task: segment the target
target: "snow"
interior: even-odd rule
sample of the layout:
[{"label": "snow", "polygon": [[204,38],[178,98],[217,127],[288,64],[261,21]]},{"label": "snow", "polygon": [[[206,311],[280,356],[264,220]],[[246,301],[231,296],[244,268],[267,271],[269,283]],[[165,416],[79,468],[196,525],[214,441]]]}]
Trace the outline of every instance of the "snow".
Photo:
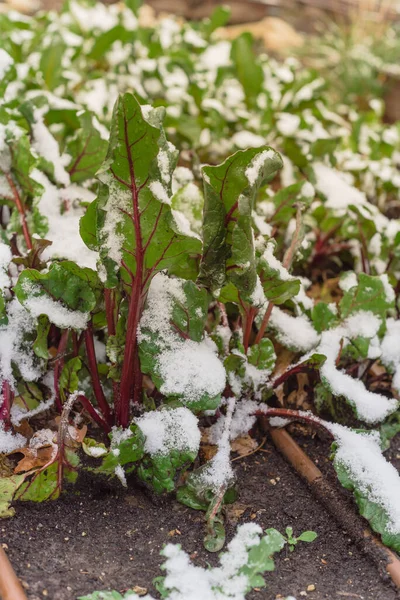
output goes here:
[{"label": "snow", "polygon": [[108,174],[102,174],[98,177],[108,186],[109,193],[105,208],[104,207],[105,219],[101,232],[102,242],[107,248],[109,257],[119,265],[121,265],[124,240],[124,235],[120,231],[122,225],[124,221],[124,215],[123,210],[130,212],[132,199],[129,190],[122,188],[120,184],[116,182],[114,178]]},{"label": "snow", "polygon": [[277,124],[277,130],[285,136],[292,136],[296,133],[299,128],[300,124],[300,118],[298,115],[287,113],[281,113],[277,115],[278,119]]},{"label": "snow", "polygon": [[192,230],[191,224],[189,220],[184,213],[178,210],[172,209],[171,212],[175,222],[177,228],[179,233],[188,237],[191,237],[202,241],[201,237],[197,233]]},{"label": "snow", "polygon": [[173,396],[178,395],[183,397],[183,401],[190,402],[199,400],[206,394],[214,398],[225,389],[225,370],[217,355],[217,346],[207,335],[199,342],[181,338],[171,326],[174,302],[185,305],[186,299],[183,287],[183,280],[171,278],[162,273],[158,273],[153,279],[149,290],[146,307],[143,313],[138,331],[138,337],[139,343],[147,338],[146,329],[157,336],[156,343],[159,349],[157,360],[158,368],[163,381],[160,391],[164,394]]},{"label": "snow", "polygon": [[[43,252],[42,257],[45,261],[51,258],[62,258],[74,261],[80,266],[95,269],[98,254],[88,248],[84,243],[79,232],[79,221],[84,212],[82,208],[75,206],[77,200],[82,200],[89,203],[95,198],[94,194],[85,188],[73,184],[65,188],[58,189],[50,181],[44,173],[35,168],[32,170],[31,177],[43,186],[44,192],[37,202],[37,206],[41,214],[47,218],[48,224],[48,231],[45,238],[53,243]],[[65,201],[68,201],[68,209],[61,215],[61,211],[65,206]]]},{"label": "snow", "polygon": [[352,288],[357,286],[358,282],[356,273],[352,272],[346,272],[342,274],[342,275],[339,282],[339,287],[345,292],[349,291]]},{"label": "snow", "polygon": [[222,364],[216,356],[217,347],[212,340],[207,338],[200,342],[195,342],[191,340],[186,340],[175,343],[174,347],[161,353],[158,359],[160,374],[164,382],[159,390],[167,396],[182,395],[185,401],[198,401],[206,394],[214,398],[222,392],[225,386],[225,371]]},{"label": "snow", "polygon": [[116,476],[120,481],[123,486],[123,487],[127,488],[127,482],[125,472],[123,468],[119,463],[115,468],[115,470],[114,471]]},{"label": "snow", "polygon": [[258,275],[257,275],[255,288],[254,289],[252,293],[250,298],[251,298],[252,305],[257,307],[261,307],[264,305],[265,301],[265,296],[261,281]]},{"label": "snow", "polygon": [[65,169],[66,164],[69,162],[69,157],[61,157],[59,147],[57,142],[45,124],[43,118],[47,110],[47,107],[35,109],[34,114],[35,121],[32,125],[33,141],[33,146],[38,153],[46,160],[52,164],[54,168],[54,177],[61,185],[69,185],[70,181],[69,175]]},{"label": "snow", "polygon": [[4,431],[4,424],[0,421],[0,454],[5,454],[14,452],[16,450],[25,446],[27,439],[20,434],[14,434],[10,431]]},{"label": "snow", "polygon": [[201,474],[201,480],[202,484],[210,488],[216,494],[223,488],[229,487],[235,479],[230,460],[231,445],[230,447],[230,433],[233,413],[235,409],[236,399],[231,398],[226,401],[227,406],[226,413],[223,423],[223,430],[218,442],[218,448],[217,452],[214,456],[205,466]]},{"label": "snow", "polygon": [[391,304],[394,303],[395,299],[395,292],[392,286],[389,281],[387,273],[380,275],[380,279],[384,287],[386,301]]},{"label": "snow", "polygon": [[337,170],[317,162],[312,165],[316,178],[316,187],[318,191],[322,192],[327,199],[325,206],[339,212],[340,214],[344,214],[346,210],[351,204],[358,205],[362,205],[367,204],[365,194],[351,185],[345,180],[345,176]]},{"label": "snow", "polygon": [[243,149],[263,146],[265,143],[265,138],[261,136],[248,131],[243,130],[234,134],[231,139],[232,144],[236,145],[238,148]]},{"label": "snow", "polygon": [[152,455],[168,455],[174,450],[182,452],[188,451],[197,453],[200,445],[200,431],[198,427],[198,420],[189,409],[182,407],[172,409],[166,409],[158,411],[150,411],[134,421],[141,430],[146,439],[144,448],[146,452]]},{"label": "snow", "polygon": [[0,242],[0,291],[2,291],[10,286],[10,278],[8,272],[9,264],[12,258],[12,255],[10,247],[2,242]]},{"label": "snow", "polygon": [[381,343],[381,361],[385,367],[395,374],[393,375],[392,386],[399,394],[400,390],[400,320],[396,320],[390,317],[387,321],[387,329],[384,337]]},{"label": "snow", "polygon": [[382,421],[397,408],[398,402],[394,399],[367,390],[360,379],[355,379],[343,371],[337,370],[336,361],[340,351],[342,339],[346,340],[362,336],[368,338],[374,338],[379,330],[381,322],[372,312],[361,311],[350,317],[339,327],[322,333],[320,343],[315,352],[326,355],[326,361],[320,368],[321,377],[327,384],[332,393],[337,396],[344,396],[354,407],[360,419],[371,424]]},{"label": "snow", "polygon": [[33,381],[39,378],[42,370],[38,367],[31,351],[31,345],[23,340],[35,333],[36,322],[28,311],[15,298],[7,304],[7,314],[8,324],[0,326],[0,384],[6,381],[10,384],[12,389],[15,389],[15,385],[13,364],[17,365],[22,378],[26,381]]},{"label": "snow", "polygon": [[326,424],[334,436],[338,447],[335,454],[335,463],[343,465],[356,482],[361,492],[371,501],[379,505],[386,513],[388,517],[387,529],[389,533],[400,534],[400,480],[399,475],[395,467],[385,459],[381,452],[380,445],[380,437],[377,431],[366,433],[358,433],[338,424]]},{"label": "snow", "polygon": [[271,314],[270,325],[277,331],[279,340],[282,344],[296,350],[306,352],[317,345],[319,341],[319,336],[313,327],[311,322],[304,314],[297,317],[292,316],[275,306],[274,307]]},{"label": "snow", "polygon": [[2,79],[10,68],[14,63],[14,61],[12,57],[2,48],[0,48],[0,79]]},{"label": "snow", "polygon": [[246,169],[245,174],[251,187],[253,186],[259,177],[264,164],[268,159],[273,158],[275,154],[273,150],[266,150],[254,156],[250,164]]},{"label": "snow", "polygon": [[154,181],[150,183],[149,188],[152,193],[156,199],[162,203],[170,205],[171,203],[171,199],[170,199],[166,190],[160,181]]},{"label": "snow", "polygon": [[[33,316],[38,317],[41,315],[47,315],[51,323],[52,323],[61,328],[85,329],[88,321],[90,318],[90,314],[78,311],[73,311],[68,309],[59,302],[54,301],[52,298],[43,296],[33,296],[27,298],[24,303],[26,307]],[[35,293],[35,288],[33,287],[30,291],[31,293]]]}]

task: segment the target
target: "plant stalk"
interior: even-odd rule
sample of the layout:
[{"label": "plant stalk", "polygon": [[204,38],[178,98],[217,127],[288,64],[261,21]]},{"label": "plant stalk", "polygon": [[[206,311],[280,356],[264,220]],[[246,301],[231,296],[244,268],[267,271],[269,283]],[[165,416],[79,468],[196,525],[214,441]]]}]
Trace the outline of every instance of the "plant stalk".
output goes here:
[{"label": "plant stalk", "polygon": [[108,424],[111,424],[112,418],[110,408],[106,399],[104,393],[100,380],[97,365],[97,361],[95,352],[92,321],[89,321],[87,328],[84,332],[84,337],[89,369],[93,387],[94,394],[99,407],[104,417]]}]

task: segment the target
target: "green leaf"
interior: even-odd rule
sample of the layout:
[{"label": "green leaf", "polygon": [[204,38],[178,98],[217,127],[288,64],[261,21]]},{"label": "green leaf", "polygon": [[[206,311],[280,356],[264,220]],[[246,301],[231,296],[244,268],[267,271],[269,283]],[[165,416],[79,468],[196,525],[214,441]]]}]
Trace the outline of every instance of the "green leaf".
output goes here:
[{"label": "green leaf", "polygon": [[[14,289],[18,299],[27,309],[31,309],[35,314],[47,314],[50,321],[57,325],[62,326],[60,322],[66,318],[65,313],[59,311],[63,309],[87,314],[94,310],[100,298],[100,283],[96,272],[88,268],[81,268],[69,260],[57,263],[53,263],[47,273],[42,273],[33,269],[26,269],[22,272]],[[47,303],[40,304],[36,301],[40,299],[47,299]],[[82,323],[76,327],[82,329]]]},{"label": "green leaf", "polygon": [[231,14],[231,10],[228,6],[220,5],[215,8],[212,13],[209,20],[206,24],[206,33],[209,35],[218,28],[223,26],[227,24],[230,18]]},{"label": "green leaf", "polygon": [[133,591],[127,591],[126,596],[122,596],[122,595],[116,591],[97,591],[88,595],[82,596],[77,599],[80,600],[122,600],[126,597],[128,598],[130,594],[133,594]]},{"label": "green leaf", "polygon": [[102,33],[96,37],[93,46],[91,50],[88,54],[88,58],[95,60],[99,60],[103,58],[106,53],[110,50],[113,43],[118,40],[124,43],[129,41],[132,37],[132,33],[127,31],[120,25],[118,25]]},{"label": "green leaf", "polygon": [[213,524],[213,532],[207,533],[204,539],[204,546],[207,551],[212,552],[219,552],[223,547],[225,543],[226,535],[224,526],[221,520],[217,520],[215,517]]},{"label": "green leaf", "polygon": [[262,575],[264,572],[274,570],[275,566],[272,557],[273,554],[280,551],[285,545],[285,539],[276,529],[267,529],[259,544],[251,547],[248,553],[248,560],[246,565],[240,569],[240,573],[248,577],[248,583],[247,592],[256,587],[261,587],[265,585]]},{"label": "green leaf", "polygon": [[61,82],[63,70],[62,58],[66,50],[66,46],[59,35],[55,35],[52,40],[52,43],[42,52],[40,60],[40,69],[42,73],[45,85],[50,90],[54,90]]},{"label": "green leaf", "polygon": [[296,541],[301,541],[309,543],[314,541],[318,536],[316,532],[312,531],[306,531],[296,538],[298,540]]},{"label": "green leaf", "polygon": [[318,333],[322,333],[321,332],[331,328],[337,321],[337,316],[330,306],[323,302],[318,302],[313,308],[311,313],[311,317],[313,322],[314,327]]},{"label": "green leaf", "polygon": [[272,240],[268,240],[266,245],[262,251],[257,251],[257,262],[256,267],[264,293],[267,299],[275,304],[279,305],[284,303],[298,294],[301,284],[300,280],[290,276],[283,266],[273,254],[271,247],[275,248],[277,244]]},{"label": "green leaf", "polygon": [[50,466],[43,470],[36,473],[30,481],[26,481],[19,489],[16,495],[16,499],[26,501],[42,502],[51,498],[56,500],[60,494],[57,478],[58,470],[58,461],[54,461]]},{"label": "green leaf", "polygon": [[96,230],[96,238],[107,287],[116,287],[119,270],[126,283],[130,285],[139,268],[142,281],[149,283],[156,272],[173,267],[189,257],[200,254],[201,242],[171,209],[171,174],[176,164],[177,152],[167,141],[162,126],[164,112],[162,108],[145,111],[146,117],[142,113],[142,107],[132,94],[125,94],[117,100],[114,108],[108,153],[98,176],[101,182],[95,207],[85,216],[83,227],[84,235],[83,239],[93,247],[92,233]]},{"label": "green leaf", "polygon": [[79,380],[78,373],[82,367],[82,360],[78,357],[74,357],[67,361],[62,370],[59,381],[60,393],[61,391],[64,401],[68,395],[78,390],[79,384]]},{"label": "green leaf", "polygon": [[230,280],[238,289],[244,300],[251,302],[257,283],[256,263],[253,240],[252,213],[255,197],[262,182],[275,174],[282,165],[281,156],[267,146],[259,148],[239,151],[225,160],[220,166],[203,166],[203,173],[205,197],[203,225],[204,250],[200,268],[199,283],[206,286],[216,294]]},{"label": "green leaf", "polygon": [[79,117],[81,127],[67,144],[67,153],[72,158],[67,168],[72,182],[81,182],[92,178],[101,166],[105,157],[108,144],[100,135],[100,134],[93,124],[93,117],[90,112],[86,111]]},{"label": "green leaf", "polygon": [[82,443],[82,448],[85,453],[89,456],[93,458],[98,458],[103,456],[108,453],[108,450],[104,444],[99,442],[92,438],[86,437]]},{"label": "green leaf", "polygon": [[264,370],[272,371],[275,365],[276,357],[274,346],[271,340],[267,338],[263,338],[259,344],[251,346],[249,350],[247,355],[249,363],[257,367],[257,369]]},{"label": "green leaf", "polygon": [[231,57],[235,67],[237,77],[243,87],[248,105],[255,106],[257,97],[261,91],[264,78],[263,71],[258,59],[253,49],[253,38],[250,33],[246,32],[233,40],[232,44]]},{"label": "green leaf", "polygon": [[38,319],[37,328],[37,336],[33,344],[33,350],[36,355],[37,356],[46,360],[50,358],[48,348],[48,344],[47,340],[50,327],[50,321],[46,315],[40,315]]},{"label": "green leaf", "polygon": [[372,529],[381,535],[382,543],[398,552],[400,551],[400,534],[393,534],[388,529],[389,518],[385,509],[380,505],[368,499],[366,492],[362,490],[348,468],[340,461],[335,458],[333,464],[339,480],[343,487],[353,492],[360,514],[369,522]]},{"label": "green leaf", "polygon": [[25,474],[19,475],[13,475],[9,477],[0,477],[0,518],[4,518],[11,517],[15,514],[15,509],[10,507],[10,505],[17,490],[21,485],[25,478]]},{"label": "green leaf", "polygon": [[144,437],[140,429],[135,424],[131,424],[129,430],[125,430],[114,428],[109,435],[111,442],[111,448],[107,455],[103,457],[102,464],[96,468],[97,472],[111,475],[115,475],[115,468],[119,465],[123,466],[140,461],[144,455]]},{"label": "green leaf", "polygon": [[358,276],[358,284],[345,291],[339,306],[342,318],[345,318],[360,311],[369,311],[381,318],[384,324],[388,309],[394,307],[394,300],[388,300],[386,295],[384,286],[380,277],[372,276],[361,273]]},{"label": "green leaf", "polygon": [[193,463],[197,456],[197,452],[188,450],[184,451],[173,450],[169,454],[165,455],[154,454],[145,456],[138,467],[137,474],[139,478],[150,486],[157,494],[161,494],[165,492],[172,492],[175,488],[175,481],[177,472]]},{"label": "green leaf", "polygon": [[[197,286],[194,282],[174,279],[169,280],[166,278],[163,283],[164,292],[172,307],[171,314],[160,315],[154,312],[151,304],[145,308],[142,319],[139,354],[142,372],[151,375],[153,381],[161,392],[169,397],[178,399],[193,411],[211,410],[216,409],[220,402],[223,384],[218,394],[209,393],[202,387],[197,386],[193,382],[193,388],[190,394],[188,389],[183,389],[179,382],[175,386],[171,383],[166,389],[162,357],[167,353],[171,361],[171,352],[185,352],[185,345],[190,343],[189,348],[191,352],[196,348],[196,343],[203,356],[206,351],[217,370],[221,368],[221,364],[212,348],[204,345],[204,331],[208,310],[209,297],[206,290]],[[192,369],[194,378],[200,376],[197,366],[189,363],[187,369]],[[180,282],[182,295],[175,295],[175,286]],[[160,324],[160,319],[164,319],[165,323]],[[158,327],[152,327],[157,321]]]}]

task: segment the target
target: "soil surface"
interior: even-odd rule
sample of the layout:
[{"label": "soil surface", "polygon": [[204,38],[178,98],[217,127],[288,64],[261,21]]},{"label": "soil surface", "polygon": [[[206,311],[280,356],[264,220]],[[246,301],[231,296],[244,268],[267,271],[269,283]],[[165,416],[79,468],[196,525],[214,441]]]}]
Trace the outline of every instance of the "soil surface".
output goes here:
[{"label": "soil surface", "polygon": [[[204,521],[202,513],[187,508],[170,499],[156,501],[136,487],[125,490],[110,482],[83,476],[75,487],[57,501],[39,505],[25,503],[17,505],[16,517],[0,523],[0,541],[8,546],[8,555],[18,575],[23,581],[29,599],[73,600],[94,590],[115,589],[120,591],[139,586],[155,594],[152,579],[161,574],[159,567],[162,562],[159,551],[166,542],[180,543],[198,565],[216,564],[218,557],[203,550]],[[283,550],[276,560],[276,570],[266,576],[267,588],[248,595],[251,600],[274,600],[291,594],[299,600],[306,598],[314,600],[394,600],[400,597],[384,574],[352,542],[314,498],[309,490],[267,440],[261,451],[234,462],[238,478],[240,497],[227,514],[227,538],[232,537],[238,523],[253,520],[265,528],[274,527],[283,532],[286,526],[292,525],[295,535],[310,529],[318,533],[318,539],[311,544],[299,543],[293,553]],[[333,482],[332,468],[328,459],[329,443],[303,436],[297,440]],[[400,469],[400,436],[386,455]],[[315,586],[314,591],[307,591],[307,586]]]}]

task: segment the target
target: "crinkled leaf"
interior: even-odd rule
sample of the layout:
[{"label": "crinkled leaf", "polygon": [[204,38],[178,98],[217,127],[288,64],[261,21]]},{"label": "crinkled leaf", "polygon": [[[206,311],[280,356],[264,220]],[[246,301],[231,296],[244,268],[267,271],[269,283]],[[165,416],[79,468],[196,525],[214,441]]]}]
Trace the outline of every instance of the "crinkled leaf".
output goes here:
[{"label": "crinkled leaf", "polygon": [[247,353],[248,362],[256,367],[261,370],[265,370],[272,371],[276,360],[276,356],[274,346],[271,340],[267,338],[263,338],[259,344],[252,345]]},{"label": "crinkled leaf", "polygon": [[218,292],[229,280],[236,286],[244,300],[251,302],[251,297],[256,287],[257,281],[256,265],[253,238],[252,213],[255,197],[259,187],[264,180],[273,176],[282,165],[281,157],[267,145],[257,149],[250,149],[237,152],[225,160],[221,165],[203,167],[205,202],[204,206],[203,229],[204,250],[200,268],[199,282],[207,287],[213,292]]},{"label": "crinkled leaf", "polygon": [[178,471],[194,462],[198,452],[188,450],[184,451],[173,450],[167,455],[162,454],[146,455],[138,467],[137,474],[140,479],[151,486],[152,489],[158,494],[166,492],[172,492],[175,488],[175,482]]},{"label": "crinkled leaf", "polygon": [[[140,461],[144,455],[144,436],[140,429],[134,423],[129,426],[130,435],[122,435],[122,441],[118,440],[123,430],[113,430],[109,436],[111,440],[111,448],[107,455],[102,458],[102,464],[96,470],[99,472],[111,475],[115,474],[115,468],[119,465],[123,466]],[[115,440],[112,439],[114,435]]]},{"label": "crinkled leaf", "polygon": [[168,144],[162,127],[163,109],[155,109],[143,116],[141,106],[133,95],[125,94],[116,101],[113,115],[108,152],[98,177],[102,183],[95,206],[82,219],[83,240],[93,248],[95,244],[91,234],[95,231],[107,287],[116,287],[118,280],[118,271],[122,266],[122,275],[127,283],[131,282],[132,275],[136,275],[138,266],[143,283],[149,281],[155,272],[171,267],[182,261],[182,257],[197,255],[201,250],[200,240],[193,234],[186,235],[188,228],[175,218],[170,206],[171,188],[171,175],[176,163],[176,150]]},{"label": "crinkled leaf", "polygon": [[345,318],[360,311],[368,311],[381,318],[384,323],[388,309],[394,307],[394,301],[389,301],[386,295],[384,286],[380,278],[375,276],[370,276],[363,273],[358,274],[358,284],[345,291],[342,299],[340,303],[340,310],[342,318]]},{"label": "crinkled leaf", "polygon": [[261,538],[260,543],[250,548],[248,552],[248,560],[246,565],[240,569],[240,573],[247,576],[248,580],[247,592],[256,587],[261,587],[265,585],[262,575],[264,572],[274,570],[275,566],[272,557],[273,554],[280,551],[284,546],[286,542],[284,537],[276,529],[267,529],[264,536]]},{"label": "crinkled leaf", "polygon": [[4,477],[0,478],[0,518],[12,517],[15,513],[15,509],[10,507],[10,505],[17,490],[21,485],[26,477],[22,474],[20,475],[13,475],[9,477]]},{"label": "crinkled leaf", "polygon": [[[207,291],[203,288],[199,288],[193,281],[182,281],[182,290],[185,296],[185,300],[183,304],[171,295],[171,300],[173,307],[170,325],[170,331],[166,340],[162,339],[159,344],[159,333],[150,331],[145,327],[141,328],[141,338],[139,346],[139,353],[142,371],[151,376],[158,389],[162,389],[164,381],[159,362],[160,357],[162,353],[173,349],[184,340],[191,340],[199,343],[203,340],[205,323],[207,316],[209,299]],[[211,396],[206,392],[199,398],[191,400],[186,397],[184,393],[173,396],[180,399],[193,410],[213,410],[220,404],[220,393],[216,396]]]},{"label": "crinkled leaf", "polygon": [[92,178],[101,166],[105,157],[108,145],[107,141],[103,139],[98,131],[93,124],[93,117],[90,112],[86,111],[79,117],[81,127],[67,145],[67,153],[72,158],[67,168],[72,182],[81,182],[86,180]]},{"label": "crinkled leaf", "polygon": [[[42,273],[33,269],[26,269],[22,272],[14,289],[19,301],[23,304],[27,303],[31,297],[48,297],[55,301],[59,301],[61,305],[68,309],[85,313],[94,310],[99,299],[99,280],[96,272],[88,268],[81,268],[69,260],[57,263],[53,263],[47,273]],[[51,314],[48,315],[51,321]]]},{"label": "crinkled leaf", "polygon": [[337,321],[337,317],[335,313],[329,305],[323,302],[318,302],[313,308],[311,313],[311,317],[313,322],[314,327],[318,333],[320,333],[332,327]]},{"label": "crinkled leaf", "polygon": [[352,477],[348,468],[339,461],[334,460],[334,466],[340,483],[347,489],[353,492],[357,504],[361,515],[369,522],[373,530],[381,535],[382,541],[385,545],[390,547],[399,553],[400,549],[400,534],[394,534],[388,531],[388,526],[389,518],[384,508],[376,503],[369,500],[366,495],[359,487],[356,480]]},{"label": "crinkled leaf", "polygon": [[37,326],[37,336],[33,344],[33,350],[37,357],[47,360],[49,357],[48,344],[47,339],[50,328],[50,321],[46,315],[40,315],[38,319]]},{"label": "crinkled leaf", "polygon": [[74,357],[67,361],[62,370],[59,381],[59,385],[60,391],[64,400],[70,394],[78,390],[79,384],[79,379],[78,374],[82,366],[82,360],[78,357]]}]

